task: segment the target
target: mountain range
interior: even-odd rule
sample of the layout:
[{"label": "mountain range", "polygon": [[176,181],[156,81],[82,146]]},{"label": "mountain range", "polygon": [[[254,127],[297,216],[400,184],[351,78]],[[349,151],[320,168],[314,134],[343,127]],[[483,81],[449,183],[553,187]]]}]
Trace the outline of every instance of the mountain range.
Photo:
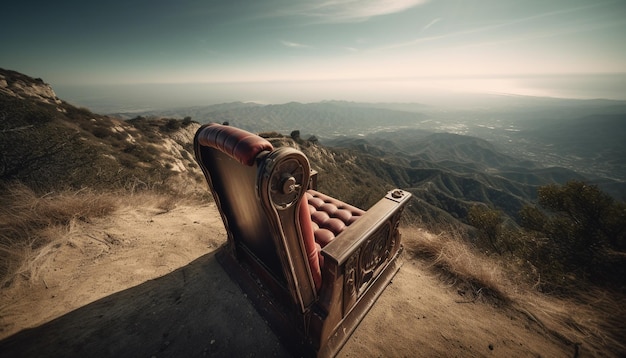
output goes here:
[{"label": "mountain range", "polygon": [[[455,207],[467,207],[472,201],[463,194],[464,185],[451,185],[453,189],[444,187],[443,182],[478,181],[484,192],[498,191],[503,198],[499,207],[511,214],[525,202],[534,200],[538,186],[575,180],[585,180],[596,184],[618,199],[626,198],[625,184],[626,176],[626,101],[582,100],[496,95],[472,95],[463,102],[452,102],[448,105],[424,103],[362,103],[339,101],[329,101],[314,103],[288,103],[280,105],[265,105],[239,102],[141,113],[145,117],[190,116],[202,123],[211,122],[225,122],[254,132],[273,131],[286,135],[299,129],[302,138],[314,136],[322,145],[348,149],[359,155],[370,156],[363,166],[394,165],[393,171],[405,172],[400,177],[430,177],[417,171],[438,170],[447,180],[433,180],[414,186],[430,194],[417,195],[429,198],[428,202],[447,211]],[[413,185],[421,180],[390,181],[399,186]],[[123,118],[130,118],[138,113],[116,113]],[[466,199],[470,201],[462,206],[457,201]],[[483,196],[481,200],[494,204]],[[456,204],[443,205],[444,201]],[[457,210],[461,216],[465,210]]]},{"label": "mountain range", "polygon": [[522,206],[534,202],[538,186],[572,180],[584,180],[597,184],[618,199],[626,198],[626,147],[624,143],[626,103],[617,101],[580,101],[503,96],[495,97],[490,107],[477,100],[459,107],[443,108],[429,104],[360,103],[336,101],[271,105],[238,102],[153,112],[98,114],[60,100],[50,86],[39,80],[12,71],[0,70],[0,100],[2,110],[0,180],[6,183],[17,179],[44,192],[60,187],[143,188],[179,189],[183,187],[203,189],[202,177],[193,159],[192,137],[201,122],[224,122],[254,132],[261,132],[276,144],[300,147],[320,174],[320,190],[366,209],[388,189],[396,186],[411,191],[416,197],[409,209],[409,218],[430,227],[444,225],[464,225],[469,208],[478,204],[494,207],[514,219]]},{"label": "mountain range", "polygon": [[476,137],[487,140],[494,145],[496,150],[522,160],[529,160],[546,167],[562,167],[584,174],[594,180],[609,178],[618,181],[626,181],[626,166],[624,162],[626,148],[626,101],[600,100],[582,100],[496,95],[472,95],[465,102],[453,101],[449,104],[363,103],[339,101],[329,101],[314,103],[289,103],[277,105],[265,105],[242,102],[136,113],[114,113],[119,118],[131,118],[138,115],[149,117],[170,117],[181,118],[189,116],[200,122],[225,122],[255,132],[272,130],[286,134],[293,130],[300,130],[304,135],[314,135],[322,142],[339,137],[361,137],[369,134],[390,132],[391,137],[408,137],[409,141],[431,133],[451,133]]}]

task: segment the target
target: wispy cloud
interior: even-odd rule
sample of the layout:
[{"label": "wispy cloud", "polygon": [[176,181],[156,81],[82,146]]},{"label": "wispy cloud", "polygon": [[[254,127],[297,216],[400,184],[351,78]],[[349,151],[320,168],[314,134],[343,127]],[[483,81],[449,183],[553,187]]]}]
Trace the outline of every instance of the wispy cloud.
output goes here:
[{"label": "wispy cloud", "polygon": [[[547,19],[547,22],[553,17],[586,10],[594,7],[597,5],[587,5],[584,6],[537,14],[521,18],[505,21],[501,21],[484,25],[459,30],[438,35],[418,37],[412,40],[392,44],[374,49],[374,51],[385,51],[391,49],[414,46],[424,43],[453,38],[462,38],[471,35],[481,33],[487,33],[515,26],[523,25],[540,20]],[[524,35],[518,36],[514,36],[508,39],[503,40],[485,41],[484,38],[478,43],[465,44],[464,46],[480,45],[485,44],[499,44],[518,41],[535,38],[557,36],[572,33],[582,32],[586,29],[579,23],[569,27],[567,22],[562,22],[560,28],[548,27],[535,28],[531,27],[532,31],[524,30]],[[588,26],[587,29],[604,27],[613,25],[607,22],[599,24],[590,18],[587,22],[595,24],[592,26]],[[431,27],[442,19],[438,18],[425,25],[421,30],[420,33]]]},{"label": "wispy cloud", "polygon": [[414,7],[427,3],[430,0],[330,0],[320,3],[313,4],[307,0],[298,5],[291,7],[286,10],[290,15],[299,15],[315,19],[320,22],[333,23],[356,22],[365,21],[373,17],[403,12]]},{"label": "wispy cloud", "polygon": [[312,48],[312,46],[307,45],[299,43],[284,40],[280,40],[281,44],[287,47],[294,48]]},{"label": "wispy cloud", "polygon": [[422,28],[420,32],[423,32],[427,30],[431,27],[443,19],[440,18],[436,18],[434,19]]}]

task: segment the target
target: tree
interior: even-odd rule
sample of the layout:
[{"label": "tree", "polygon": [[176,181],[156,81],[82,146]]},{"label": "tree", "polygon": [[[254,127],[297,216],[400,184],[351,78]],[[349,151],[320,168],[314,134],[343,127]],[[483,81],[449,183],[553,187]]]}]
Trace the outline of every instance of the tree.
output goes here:
[{"label": "tree", "polygon": [[544,213],[539,208],[525,207],[520,213],[521,223],[524,227],[549,234],[553,237],[565,240],[580,249],[586,249],[596,246],[606,246],[616,249],[623,248],[625,223],[624,218],[624,203],[615,202],[609,195],[601,191],[597,186],[578,181],[571,181],[563,185],[549,185],[538,188],[538,205],[551,214]]},{"label": "tree", "polygon": [[502,224],[504,220],[501,212],[497,210],[488,208],[482,205],[473,205],[469,211],[467,217],[469,224],[475,227],[479,230],[479,234],[482,239],[488,242],[492,249],[498,253],[502,253],[499,243],[502,230]]},{"label": "tree", "polygon": [[624,250],[626,241],[626,205],[622,202],[617,202],[597,187],[581,181],[571,181],[563,185],[549,185],[538,188],[538,206],[525,206],[519,213],[521,226],[548,239],[543,249],[549,251],[547,257],[558,261],[567,273],[574,273],[578,277],[586,277],[596,282],[614,279],[619,272],[623,272],[626,266],[624,261],[612,261],[610,252]]}]

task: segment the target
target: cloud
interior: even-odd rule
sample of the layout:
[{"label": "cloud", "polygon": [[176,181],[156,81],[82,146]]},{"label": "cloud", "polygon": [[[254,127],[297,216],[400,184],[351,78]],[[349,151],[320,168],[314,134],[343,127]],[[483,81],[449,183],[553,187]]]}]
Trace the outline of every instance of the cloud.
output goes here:
[{"label": "cloud", "polygon": [[281,40],[281,44],[287,47],[294,48],[311,48],[311,46],[299,43],[289,41]]},{"label": "cloud", "polygon": [[329,0],[322,3],[316,4],[312,4],[308,1],[303,1],[301,5],[292,8],[287,10],[292,15],[297,15],[314,18],[321,22],[332,23],[361,22],[377,16],[387,15],[401,12],[426,3],[430,0]]},{"label": "cloud", "polygon": [[[421,36],[408,41],[394,43],[374,49],[374,51],[386,51],[392,49],[415,46],[425,43],[456,38],[464,42],[463,47],[486,45],[494,45],[529,40],[537,38],[552,37],[581,32],[607,27],[614,26],[616,22],[623,23],[622,17],[616,21],[587,18],[583,23],[579,18],[573,17],[572,13],[587,11],[598,6],[597,4],[577,7],[562,9],[556,11],[544,12],[524,17],[488,22],[484,24],[479,23],[472,27],[463,28],[456,31],[427,36]],[[420,34],[434,25],[442,18],[436,18],[422,28]],[[507,38],[501,38],[502,34],[506,34]],[[511,35],[511,31],[517,33],[517,35]]]},{"label": "cloud", "polygon": [[424,32],[425,31],[431,27],[435,24],[442,20],[442,18],[436,18],[430,22],[422,28],[420,32]]}]

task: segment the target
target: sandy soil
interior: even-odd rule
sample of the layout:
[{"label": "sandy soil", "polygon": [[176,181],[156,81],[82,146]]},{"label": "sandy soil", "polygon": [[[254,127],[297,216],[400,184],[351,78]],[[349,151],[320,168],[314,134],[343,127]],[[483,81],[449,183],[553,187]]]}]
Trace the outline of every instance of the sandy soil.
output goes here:
[{"label": "sandy soil", "polygon": [[[0,356],[5,357],[146,357],[219,356],[288,356],[286,351],[235,283],[231,281],[215,259],[214,252],[225,240],[225,233],[218,213],[213,204],[200,207],[180,206],[166,213],[153,208],[124,208],[111,217],[77,225],[69,232],[67,242],[48,255],[33,283],[22,282],[0,292]],[[340,352],[339,357],[419,356],[474,357],[572,357],[576,348],[558,339],[523,314],[480,299],[468,299],[463,291],[445,283],[424,263],[404,255],[404,266]],[[406,235],[403,240],[420,240]]]}]

